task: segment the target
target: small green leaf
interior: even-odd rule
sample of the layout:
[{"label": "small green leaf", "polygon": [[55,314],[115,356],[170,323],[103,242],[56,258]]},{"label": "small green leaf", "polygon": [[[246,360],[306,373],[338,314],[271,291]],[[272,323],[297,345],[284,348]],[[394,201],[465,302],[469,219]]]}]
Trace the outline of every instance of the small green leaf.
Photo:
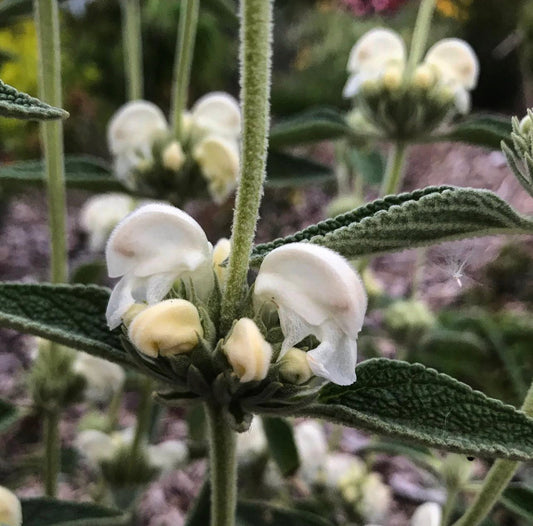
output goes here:
[{"label": "small green leaf", "polygon": [[[129,192],[115,177],[109,165],[103,160],[89,156],[67,156],[65,160],[65,180],[68,187],[78,189],[100,192],[112,191],[121,192]],[[0,187],[6,190],[25,190],[29,185],[40,187],[44,185],[44,165],[42,160],[29,160],[0,165]]]},{"label": "small green leaf", "polygon": [[508,509],[529,521],[529,525],[533,523],[533,488],[519,484],[512,484],[504,492],[500,500],[503,505]]},{"label": "small green leaf", "polygon": [[41,101],[15,89],[15,88],[6,84],[0,80],[0,116],[28,120],[44,120],[65,119],[70,115],[63,109],[53,107]]},{"label": "small green leaf", "polygon": [[0,326],[39,336],[63,344],[121,364],[132,365],[121,345],[118,331],[110,331],[107,326],[105,312],[109,297],[109,289],[95,286],[71,285],[34,284],[0,283]]},{"label": "small green leaf", "polygon": [[427,188],[413,192],[390,196],[370,203],[347,213],[311,226],[295,234],[256,246],[252,254],[252,264],[257,265],[273,249],[286,244],[305,241],[324,246],[336,251],[348,258],[354,258],[434,244],[445,241],[500,234],[533,234],[533,220],[520,214],[490,191],[446,186]]},{"label": "small green leaf", "polygon": [[269,187],[278,187],[297,186],[316,183],[320,183],[333,178],[333,171],[328,167],[313,161],[283,153],[270,151],[268,155],[267,166],[267,176],[265,184]]},{"label": "small green leaf", "polygon": [[463,142],[496,150],[500,150],[500,142],[509,140],[512,129],[511,120],[510,118],[493,115],[474,115],[453,126],[451,130],[441,135],[432,136],[427,139],[431,142],[438,141],[446,141]]},{"label": "small green leaf", "polygon": [[284,476],[289,476],[295,473],[299,467],[300,461],[298,452],[294,437],[292,426],[288,421],[282,418],[272,417],[263,417],[262,420],[264,430],[268,443],[270,454]]},{"label": "small green leaf", "polygon": [[326,140],[332,140],[351,135],[352,131],[346,122],[342,114],[331,108],[319,108],[304,113],[281,121],[273,126],[271,130],[269,142],[271,147],[276,148],[298,145]]},{"label": "small green leaf", "polygon": [[339,386],[329,383],[321,390],[317,403],[303,409],[300,414],[304,416],[322,418],[352,427],[428,446],[481,457],[533,460],[533,420],[513,407],[491,398],[448,376],[418,364],[386,359],[370,359],[357,366],[357,381],[350,386]]},{"label": "small green leaf", "polygon": [[80,503],[63,501],[47,498],[36,498],[32,499],[22,500],[23,522],[24,526],[119,526],[128,524],[131,518],[121,511],[102,507],[88,503]]},{"label": "small green leaf", "polygon": [[6,400],[0,399],[0,432],[7,430],[18,418],[19,414],[17,408],[12,404]]}]

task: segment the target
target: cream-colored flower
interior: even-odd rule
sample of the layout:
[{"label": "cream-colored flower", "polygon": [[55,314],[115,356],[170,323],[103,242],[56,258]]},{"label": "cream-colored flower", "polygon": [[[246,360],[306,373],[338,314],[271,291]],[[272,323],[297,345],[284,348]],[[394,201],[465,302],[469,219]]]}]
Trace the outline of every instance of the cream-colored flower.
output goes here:
[{"label": "cream-colored flower", "polygon": [[432,502],[427,502],[418,507],[415,511],[411,520],[411,526],[438,526],[441,524],[442,514],[442,510],[440,505],[436,503]]},{"label": "cream-colored flower", "polygon": [[231,95],[223,92],[213,92],[207,94],[199,99],[192,108],[190,114],[190,122],[189,127],[193,135],[209,135],[213,134],[222,137],[237,139],[241,131],[241,116],[239,104]]},{"label": "cream-colored flower", "polygon": [[350,484],[359,484],[367,474],[367,469],[365,463],[357,457],[346,453],[335,452],[327,455],[321,474],[321,482],[332,491],[338,492],[343,481],[349,480]]},{"label": "cream-colored flower", "polygon": [[284,380],[298,385],[306,382],[314,375],[309,365],[306,352],[296,348],[291,348],[286,353],[281,360],[280,367],[280,375]]},{"label": "cream-colored flower", "polygon": [[162,153],[161,158],[162,163],[163,167],[169,170],[177,172],[181,169],[185,162],[186,158],[180,143],[176,141],[173,141],[165,147]]},{"label": "cream-colored flower", "polygon": [[372,472],[367,475],[360,488],[361,493],[361,497],[356,506],[358,511],[367,521],[378,522],[383,520],[389,511],[392,500],[391,489],[383,482],[381,477],[378,473]]},{"label": "cream-colored flower", "polygon": [[0,524],[7,526],[22,526],[22,510],[20,501],[13,492],[4,487],[0,486]]},{"label": "cream-colored flower", "polygon": [[159,444],[147,446],[147,451],[148,461],[151,466],[157,469],[162,473],[171,471],[183,465],[186,461],[188,457],[188,449],[186,445],[183,441],[173,440],[168,440]]},{"label": "cream-colored flower", "polygon": [[319,478],[320,473],[325,463],[328,447],[326,436],[323,427],[318,421],[308,420],[297,425],[294,429],[294,437],[300,459],[300,467],[298,473],[301,478],[309,485],[315,484]]},{"label": "cream-colored flower", "polygon": [[227,266],[223,266],[224,263],[229,257],[231,249],[231,242],[226,238],[221,238],[214,247],[213,252],[213,268],[216,275],[219,283],[222,287],[225,282],[227,273]]},{"label": "cream-colored flower", "polygon": [[233,369],[242,382],[256,381],[263,380],[267,375],[272,356],[272,349],[270,345],[264,338],[254,321],[248,318],[241,318],[235,324],[229,336],[223,345],[223,349]]},{"label": "cream-colored flower", "polygon": [[145,309],[135,316],[128,329],[128,337],[138,350],[149,356],[155,357],[159,355],[168,356],[190,352],[199,343],[199,338],[203,337],[203,329],[198,311],[192,303],[182,299],[168,299]]},{"label": "cream-colored flower", "polygon": [[307,359],[314,374],[340,385],[349,385],[356,380],[355,370],[357,355],[357,336],[362,327],[367,305],[367,297],[359,275],[343,257],[329,249],[308,243],[293,243],[275,249],[266,256],[261,266],[255,283],[254,298],[257,307],[266,302],[272,302],[278,310],[281,328],[285,337],[282,347],[281,357],[291,348],[311,334],[321,342],[316,348],[307,352]]},{"label": "cream-colored flower", "polygon": [[110,460],[113,456],[116,450],[116,446],[109,435],[100,431],[92,429],[88,429],[83,431],[82,431],[77,435],[75,443],[77,448],[81,453],[90,463],[93,467],[97,467],[102,461]]}]

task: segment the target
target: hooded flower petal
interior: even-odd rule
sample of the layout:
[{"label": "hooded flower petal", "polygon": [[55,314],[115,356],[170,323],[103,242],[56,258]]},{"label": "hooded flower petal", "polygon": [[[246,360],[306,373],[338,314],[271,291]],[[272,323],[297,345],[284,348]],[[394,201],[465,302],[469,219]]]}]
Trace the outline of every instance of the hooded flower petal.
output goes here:
[{"label": "hooded flower petal", "polygon": [[356,338],[362,326],[367,305],[367,297],[358,274],[343,257],[326,248],[306,243],[294,243],[277,248],[265,257],[256,280],[254,292],[256,305],[270,301],[277,306],[281,326],[285,339],[283,343],[281,356],[307,336],[313,335],[321,342],[318,347],[308,352],[309,365],[315,374],[340,385],[347,385],[355,382],[355,368],[357,352]]},{"label": "hooded flower petal", "polygon": [[442,510],[440,506],[436,503],[432,502],[426,502],[418,507],[415,511],[411,521],[411,526],[439,526],[441,523],[442,514]]},{"label": "hooded flower petal", "polygon": [[214,92],[206,95],[201,98],[196,102],[191,111],[192,125],[200,131],[204,133],[213,133],[217,135],[235,138],[239,136],[241,129],[241,116],[239,104],[233,97],[226,93],[222,92]]},{"label": "hooded flower petal", "polygon": [[0,523],[6,526],[22,526],[22,513],[21,504],[16,495],[6,488],[4,487],[0,486]]},{"label": "hooded flower petal", "polygon": [[106,260],[110,277],[122,277],[112,293],[107,312],[108,322],[111,328],[118,326],[122,315],[136,302],[146,301],[151,304],[162,300],[177,279],[191,279],[197,293],[205,298],[212,288],[214,279],[211,263],[212,248],[204,232],[197,222],[184,212],[172,206],[161,204],[149,204],[138,209],[123,220],[111,234],[106,249]]}]

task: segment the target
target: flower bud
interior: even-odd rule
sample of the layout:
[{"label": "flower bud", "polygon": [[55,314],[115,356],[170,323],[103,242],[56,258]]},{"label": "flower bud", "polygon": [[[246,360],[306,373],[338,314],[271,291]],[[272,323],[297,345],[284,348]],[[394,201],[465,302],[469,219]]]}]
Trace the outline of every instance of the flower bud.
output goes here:
[{"label": "flower bud", "polygon": [[134,303],[122,317],[122,322],[128,329],[134,318],[148,307],[148,305],[143,303]]},{"label": "flower bud", "polygon": [[185,156],[182,148],[179,142],[173,141],[164,148],[161,159],[164,168],[171,170],[176,172],[180,170],[183,165],[185,161]]},{"label": "flower bud", "polygon": [[231,240],[224,238],[219,239],[217,243],[213,249],[213,269],[217,275],[218,281],[221,285],[225,282],[227,273],[228,273],[228,268],[221,265],[229,258],[229,254],[231,250]]},{"label": "flower bud", "polygon": [[382,82],[385,88],[386,88],[390,91],[394,91],[398,89],[401,85],[403,80],[403,66],[395,64],[393,65],[389,65],[385,70],[382,77]]},{"label": "flower bud", "polygon": [[22,511],[20,502],[16,496],[16,495],[6,488],[0,486],[0,524],[7,526],[22,526]]},{"label": "flower bud", "polygon": [[413,77],[413,86],[417,88],[422,90],[426,90],[430,88],[434,84],[436,79],[435,74],[432,68],[425,64],[420,64],[415,70]]},{"label": "flower bud", "polygon": [[132,321],[128,331],[128,337],[138,350],[152,357],[156,357],[160,354],[166,356],[190,352],[199,342],[199,338],[203,336],[203,330],[198,311],[192,303],[182,299],[172,299],[163,301],[140,312]]},{"label": "flower bud", "polygon": [[296,348],[291,348],[286,353],[280,363],[280,375],[287,382],[299,385],[308,381],[313,375],[313,373],[309,365],[306,352]]},{"label": "flower bud", "polygon": [[380,474],[372,472],[367,475],[360,488],[361,494],[360,499],[356,506],[359,513],[363,516],[366,521],[376,522],[380,522],[384,519],[388,512],[392,501],[391,490],[383,481]]},{"label": "flower bud", "polygon": [[242,318],[235,324],[229,337],[224,344],[223,349],[233,369],[242,382],[257,381],[263,380],[267,375],[272,356],[272,349],[269,343],[267,343],[254,321],[248,318]]},{"label": "flower bud", "polygon": [[97,467],[103,461],[111,459],[116,449],[115,445],[110,435],[98,430],[92,429],[88,429],[80,432],[76,439],[76,448],[82,453],[85,458],[93,467]]},{"label": "flower bud", "polygon": [[519,126],[519,129],[522,134],[526,135],[530,133],[532,129],[532,121],[529,115],[527,115],[521,119]]}]

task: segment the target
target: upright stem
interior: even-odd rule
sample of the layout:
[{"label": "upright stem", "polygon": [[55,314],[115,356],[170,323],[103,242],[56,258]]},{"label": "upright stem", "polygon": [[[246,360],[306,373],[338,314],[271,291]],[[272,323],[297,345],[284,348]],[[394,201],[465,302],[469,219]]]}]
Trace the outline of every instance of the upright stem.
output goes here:
[{"label": "upright stem", "polygon": [[44,420],[44,439],[45,445],[44,472],[45,491],[47,496],[54,497],[57,495],[57,481],[60,468],[60,435],[59,431],[60,413],[57,408],[47,410]]},{"label": "upright stem", "polygon": [[397,193],[400,189],[403,178],[407,149],[407,145],[402,142],[397,142],[391,145],[389,154],[386,171],[381,190],[380,195],[384,196]]},{"label": "upright stem", "polygon": [[272,16],[273,0],[241,0],[240,10],[241,22],[241,47],[240,52],[241,74],[241,100],[243,119],[243,131],[241,153],[241,171],[233,220],[232,247],[228,268],[228,275],[222,303],[222,327],[228,329],[235,317],[245,288],[249,263],[262,194],[265,174],[270,116],[269,102],[271,82],[272,29]]},{"label": "upright stem", "polygon": [[432,19],[437,0],[422,0],[419,8],[416,22],[411,43],[411,46],[407,63],[405,75],[406,78],[411,77],[416,67],[420,62],[425,51]]},{"label": "upright stem", "polygon": [[457,498],[459,494],[459,488],[448,488],[447,496],[445,504],[443,508],[443,512],[441,522],[441,526],[448,526],[451,519],[457,503]]},{"label": "upright stem", "polygon": [[236,447],[236,434],[229,426],[221,409],[216,406],[206,404],[206,412],[210,444],[210,468],[211,490],[211,526],[235,526],[235,519],[237,488]]},{"label": "upright stem", "polygon": [[121,0],[122,12],[122,26],[126,82],[127,93],[128,101],[142,99],[143,95],[143,79],[142,48],[141,15],[139,0]]},{"label": "upright stem", "polygon": [[196,33],[198,21],[200,0],[183,0],[181,4],[179,25],[177,43],[175,61],[173,88],[172,113],[171,117],[173,130],[178,140],[181,141],[182,137],[182,125],[183,121],[182,117],[186,108],[192,62],[196,37]]},{"label": "upright stem", "polygon": [[149,434],[151,422],[151,416],[153,405],[153,400],[152,396],[153,388],[153,381],[148,378],[145,377],[141,378],[142,384],[140,391],[140,396],[141,396],[137,413],[137,420],[135,433],[131,448],[131,457],[136,458],[143,442],[146,440]]},{"label": "upright stem", "polygon": [[[515,474],[520,464],[519,462],[499,459],[495,462],[491,468],[481,488],[474,501],[463,516],[453,526],[476,526],[482,522],[488,515],[495,504]],[[522,411],[528,416],[533,417],[533,382],[529,389],[522,407]]]}]

